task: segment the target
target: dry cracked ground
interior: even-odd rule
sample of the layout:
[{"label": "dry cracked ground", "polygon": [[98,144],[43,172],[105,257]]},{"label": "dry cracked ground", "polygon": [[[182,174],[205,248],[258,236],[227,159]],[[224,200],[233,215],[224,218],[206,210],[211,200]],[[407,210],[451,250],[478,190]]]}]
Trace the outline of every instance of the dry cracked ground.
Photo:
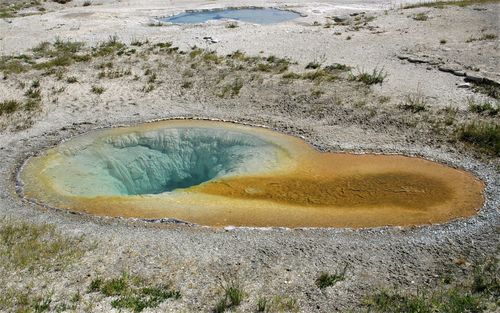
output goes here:
[{"label": "dry cracked ground", "polygon": [[[479,0],[407,4],[397,1],[150,1],[128,0],[47,1],[3,0],[0,7],[0,312],[499,312],[499,188],[500,150],[498,41],[500,2]],[[361,229],[213,228],[72,214],[24,200],[16,173],[26,158],[69,138],[92,129],[179,117],[227,120],[266,126],[303,138],[322,151],[394,153],[420,156],[470,171],[485,182],[485,203],[476,216],[439,225]],[[199,25],[170,25],[155,20],[187,9],[258,5],[292,9],[304,15],[294,21],[273,25],[256,25],[239,22],[220,21]]]}]

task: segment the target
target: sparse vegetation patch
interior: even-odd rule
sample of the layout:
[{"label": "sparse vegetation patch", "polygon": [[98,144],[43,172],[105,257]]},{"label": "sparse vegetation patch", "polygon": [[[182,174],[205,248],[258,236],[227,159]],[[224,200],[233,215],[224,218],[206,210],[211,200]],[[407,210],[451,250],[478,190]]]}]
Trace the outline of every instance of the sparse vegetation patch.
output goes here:
[{"label": "sparse vegetation patch", "polygon": [[496,122],[489,122],[476,121],[464,124],[456,130],[459,139],[470,144],[471,144],[479,149],[493,154],[500,157],[500,125]]},{"label": "sparse vegetation patch", "polygon": [[120,277],[105,280],[98,277],[92,280],[87,292],[98,292],[107,297],[114,297],[111,303],[111,307],[118,309],[128,309],[134,312],[141,312],[145,309],[150,308],[154,308],[163,302],[169,299],[180,299],[181,295],[179,291],[172,288],[170,284],[159,284],[150,286],[145,278],[138,276],[131,276],[127,273],[123,273]]}]

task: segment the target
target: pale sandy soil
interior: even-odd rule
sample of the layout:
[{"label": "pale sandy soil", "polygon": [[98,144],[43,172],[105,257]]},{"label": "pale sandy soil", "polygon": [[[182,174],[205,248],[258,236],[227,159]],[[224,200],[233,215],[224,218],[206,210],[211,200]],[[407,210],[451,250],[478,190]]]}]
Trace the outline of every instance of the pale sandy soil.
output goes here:
[{"label": "pale sandy soil", "polygon": [[[0,55],[24,54],[42,41],[67,40],[84,41],[89,47],[115,36],[126,43],[149,40],[150,44],[135,48],[140,52],[129,57],[106,57],[72,65],[65,69],[61,79],[38,70],[9,75],[0,81],[0,101],[25,98],[24,93],[33,80],[39,80],[42,91],[41,107],[34,111],[0,116],[0,219],[53,224],[65,235],[84,236],[85,242],[97,245],[63,271],[51,269],[37,276],[24,272],[2,272],[2,288],[29,289],[38,294],[53,290],[53,304],[64,301],[78,290],[83,294],[75,312],[113,312],[109,298],[85,291],[95,276],[113,277],[124,271],[173,282],[183,295],[179,300],[169,300],[146,312],[209,312],[220,297],[219,279],[225,273],[237,273],[248,295],[236,312],[253,312],[261,295],[285,295],[297,299],[301,312],[362,311],[362,300],[374,290],[394,286],[411,291],[436,285],[443,270],[450,268],[461,273],[469,271],[472,262],[498,253],[499,197],[498,157],[484,155],[453,139],[453,128],[472,119],[496,120],[467,112],[467,98],[496,101],[464,85],[464,77],[441,71],[440,67],[499,82],[498,39],[465,42],[486,33],[498,34],[500,5],[496,4],[464,7],[400,9],[400,1],[93,1],[91,6],[82,7],[83,1],[74,1],[64,5],[46,3],[47,13],[0,20]],[[34,204],[21,199],[16,191],[16,170],[28,156],[66,139],[94,128],[123,125],[178,116],[230,120],[267,126],[291,134],[301,136],[321,150],[364,152],[368,151],[417,155],[469,170],[486,182],[485,204],[477,216],[444,224],[410,228],[389,227],[370,229],[217,229],[176,225],[151,225],[145,222],[75,215]],[[222,65],[206,64],[192,71],[189,56],[146,53],[149,46],[168,41],[188,53],[194,45],[223,55],[239,50],[251,55],[286,57],[296,62],[290,70],[303,73],[305,65],[314,60],[323,64],[341,63],[353,66],[353,72],[378,68],[388,73],[384,83],[366,86],[343,79],[335,82],[284,81],[280,75],[242,71],[233,73]],[[266,26],[238,23],[238,28],[227,28],[227,21],[191,26],[168,25],[159,27],[149,25],[157,16],[166,16],[188,9],[205,9],[227,6],[261,5],[290,8],[306,15],[291,22]],[[349,263],[348,279],[320,291],[313,282],[321,271],[333,271]],[[425,100],[429,110],[413,114],[397,107],[410,94],[420,94]],[[112,61],[114,69],[130,70],[130,74],[114,79],[98,79],[98,65]],[[225,84],[239,78],[246,82],[236,97],[222,98],[216,95]],[[348,14],[361,12],[376,18],[355,30],[355,19]],[[349,25],[324,28],[332,16],[348,17]],[[147,68],[157,74],[153,90],[144,92],[148,84]],[[457,108],[451,124],[444,123],[449,107]],[[103,86],[105,90],[100,96],[90,92],[93,85]],[[412,19],[419,12],[428,15],[426,22]],[[187,80],[194,85],[189,90],[180,86]],[[70,76],[77,77],[78,83],[65,83]],[[202,37],[212,36],[210,43]]]}]

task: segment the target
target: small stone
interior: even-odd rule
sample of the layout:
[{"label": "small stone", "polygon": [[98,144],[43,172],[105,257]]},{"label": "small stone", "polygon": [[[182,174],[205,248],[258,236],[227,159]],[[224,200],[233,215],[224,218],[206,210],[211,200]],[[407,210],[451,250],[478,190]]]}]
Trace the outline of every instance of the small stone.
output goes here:
[{"label": "small stone", "polygon": [[461,88],[462,88],[466,89],[471,87],[471,84],[469,83],[462,83],[460,84],[456,87]]}]

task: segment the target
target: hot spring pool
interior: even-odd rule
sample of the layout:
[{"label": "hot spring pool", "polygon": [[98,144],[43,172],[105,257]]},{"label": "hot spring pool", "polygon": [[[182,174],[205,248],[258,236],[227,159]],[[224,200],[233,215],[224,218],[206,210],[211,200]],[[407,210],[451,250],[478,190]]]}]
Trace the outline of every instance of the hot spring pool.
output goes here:
[{"label": "hot spring pool", "polygon": [[19,174],[24,196],[50,206],[97,215],[145,218],[171,218],[211,226],[358,227],[393,225],[417,225],[447,221],[454,218],[474,215],[483,202],[483,184],[469,173],[420,158],[391,155],[358,155],[343,153],[320,153],[300,139],[266,129],[221,122],[176,120],[151,123],[136,126],[98,130],[72,139],[27,160]]},{"label": "hot spring pool", "polygon": [[251,23],[260,24],[273,24],[292,20],[301,16],[300,14],[292,11],[276,9],[274,8],[231,8],[229,9],[218,9],[202,11],[190,11],[169,17],[161,18],[160,21],[181,24],[194,24],[203,23],[212,20],[220,20],[224,19],[235,20]]}]

